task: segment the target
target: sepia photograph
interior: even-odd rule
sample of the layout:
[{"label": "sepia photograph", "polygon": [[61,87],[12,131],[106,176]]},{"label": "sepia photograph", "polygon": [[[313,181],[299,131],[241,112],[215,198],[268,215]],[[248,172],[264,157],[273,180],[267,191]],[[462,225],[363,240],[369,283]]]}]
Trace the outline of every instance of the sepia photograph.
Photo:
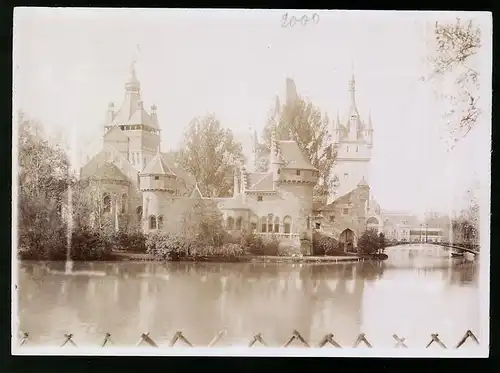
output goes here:
[{"label": "sepia photograph", "polygon": [[490,176],[492,105],[492,14],[487,12],[74,8],[15,8],[13,25],[12,254],[12,355],[105,355],[421,357],[487,357],[489,353]]}]

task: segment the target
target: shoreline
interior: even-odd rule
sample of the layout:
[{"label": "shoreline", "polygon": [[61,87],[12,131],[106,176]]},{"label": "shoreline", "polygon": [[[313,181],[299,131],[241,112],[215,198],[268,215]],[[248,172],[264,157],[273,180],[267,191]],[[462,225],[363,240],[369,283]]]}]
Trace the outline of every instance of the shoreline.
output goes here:
[{"label": "shoreline", "polygon": [[[359,262],[369,260],[376,260],[373,258],[355,255],[331,256],[266,256],[249,256],[227,257],[194,257],[182,258],[175,261],[182,262],[205,262],[228,263],[239,263],[243,262],[248,263],[328,263],[351,262]],[[159,262],[174,261],[172,260],[159,260],[152,255],[144,253],[113,252],[113,256],[119,261],[136,261]]]}]

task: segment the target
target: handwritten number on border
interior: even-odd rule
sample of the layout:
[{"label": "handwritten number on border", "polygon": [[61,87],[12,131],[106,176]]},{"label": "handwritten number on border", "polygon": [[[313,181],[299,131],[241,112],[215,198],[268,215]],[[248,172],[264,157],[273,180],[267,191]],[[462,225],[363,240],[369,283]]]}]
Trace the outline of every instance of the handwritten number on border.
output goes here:
[{"label": "handwritten number on border", "polygon": [[320,19],[319,14],[315,13],[310,17],[307,15],[303,15],[302,17],[298,18],[294,16],[289,17],[288,13],[285,13],[282,18],[282,20],[281,27],[285,28],[286,27],[293,27],[298,23],[302,25],[302,26],[306,26],[311,20],[314,24],[318,24]]}]

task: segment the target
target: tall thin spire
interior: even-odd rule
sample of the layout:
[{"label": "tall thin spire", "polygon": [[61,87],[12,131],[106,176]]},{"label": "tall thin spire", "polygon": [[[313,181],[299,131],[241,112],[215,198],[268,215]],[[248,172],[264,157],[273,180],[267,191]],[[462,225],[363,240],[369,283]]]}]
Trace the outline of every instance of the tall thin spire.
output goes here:
[{"label": "tall thin spire", "polygon": [[351,104],[355,104],[355,79],[354,72],[349,82],[349,90],[351,102]]},{"label": "tall thin spire", "polygon": [[372,124],[371,114],[371,110],[370,109],[368,116],[368,129],[371,130],[373,129]]}]

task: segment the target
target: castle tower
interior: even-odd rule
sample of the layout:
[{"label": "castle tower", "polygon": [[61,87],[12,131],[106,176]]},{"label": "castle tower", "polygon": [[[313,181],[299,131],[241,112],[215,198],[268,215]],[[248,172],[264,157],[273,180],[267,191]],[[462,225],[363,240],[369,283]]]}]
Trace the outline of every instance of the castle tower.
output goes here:
[{"label": "castle tower", "polygon": [[312,246],[306,246],[308,241],[312,243],[313,221],[313,190],[318,180],[319,172],[310,162],[308,158],[302,151],[299,146],[295,141],[288,140],[276,141],[277,153],[277,157],[274,157],[276,166],[276,173],[273,173],[274,188],[282,195],[286,195],[295,206],[296,210],[292,229],[291,233],[300,235],[301,254],[308,255],[312,255]]},{"label": "castle tower", "polygon": [[177,176],[168,166],[158,149],[156,154],[151,160],[140,174],[140,189],[143,195],[144,216],[143,223],[143,231],[146,232],[162,229],[164,220],[166,217],[164,213],[173,196],[176,194],[176,183]]},{"label": "castle tower", "polygon": [[334,123],[334,133],[333,140],[338,150],[336,161],[332,171],[332,177],[338,177],[337,189],[331,191],[328,197],[328,203],[332,202],[337,198],[346,194],[356,188],[362,179],[369,184],[369,168],[371,157],[371,151],[373,143],[373,128],[370,114],[367,124],[363,123],[360,117],[356,102],[355,91],[356,93],[355,79],[354,74],[349,82],[348,92],[350,99],[349,107],[342,121],[337,117],[337,123]]},{"label": "castle tower", "polygon": [[140,92],[141,84],[136,75],[135,62],[130,67],[129,77],[125,84],[125,95],[122,103],[118,111],[115,111],[114,103],[109,104],[105,120],[105,133],[116,127],[120,128],[129,139],[128,144],[128,151],[126,156],[130,162],[138,171],[142,171],[146,165],[152,160],[160,144],[160,130],[157,117],[156,106],[152,104],[149,114],[144,107]]}]

